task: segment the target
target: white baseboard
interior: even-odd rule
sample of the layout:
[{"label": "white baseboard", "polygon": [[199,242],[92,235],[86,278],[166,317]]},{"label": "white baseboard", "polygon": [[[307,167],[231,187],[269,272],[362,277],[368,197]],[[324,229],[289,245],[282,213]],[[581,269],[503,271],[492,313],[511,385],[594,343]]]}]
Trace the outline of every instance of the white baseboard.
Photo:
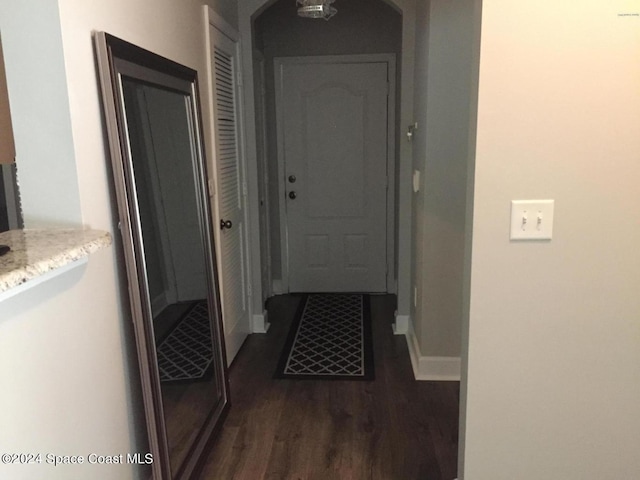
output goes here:
[{"label": "white baseboard", "polygon": [[395,335],[405,335],[409,333],[410,317],[407,315],[398,315],[397,310],[395,313],[395,322],[393,326],[393,331]]},{"label": "white baseboard", "polygon": [[268,313],[265,309],[261,314],[254,314],[252,320],[252,333],[267,333],[270,326],[270,324],[267,319],[268,319]]},{"label": "white baseboard", "polygon": [[410,356],[415,378],[416,380],[433,381],[460,381],[461,371],[461,361],[460,357],[446,357],[422,356],[417,338],[412,325],[410,323],[409,330],[406,335]]}]

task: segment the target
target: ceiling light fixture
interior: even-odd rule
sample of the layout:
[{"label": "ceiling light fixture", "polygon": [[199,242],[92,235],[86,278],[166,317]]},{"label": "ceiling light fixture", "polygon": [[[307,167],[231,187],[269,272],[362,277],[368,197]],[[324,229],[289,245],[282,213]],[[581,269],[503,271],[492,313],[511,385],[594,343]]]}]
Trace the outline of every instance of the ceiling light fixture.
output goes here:
[{"label": "ceiling light fixture", "polygon": [[337,9],[330,5],[336,1],[334,0],[296,0],[296,4],[299,5],[298,10],[298,16],[308,18],[320,18],[328,20],[337,13]]}]

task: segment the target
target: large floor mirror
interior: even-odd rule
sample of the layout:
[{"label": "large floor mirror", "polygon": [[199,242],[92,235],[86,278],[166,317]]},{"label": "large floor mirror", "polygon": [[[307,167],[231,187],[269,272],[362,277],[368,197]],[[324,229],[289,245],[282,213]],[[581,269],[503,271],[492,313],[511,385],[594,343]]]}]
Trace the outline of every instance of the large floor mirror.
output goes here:
[{"label": "large floor mirror", "polygon": [[151,466],[154,479],[190,478],[197,467],[204,448],[223,419],[228,407],[228,386],[216,264],[199,115],[196,72],[190,69],[104,33],[97,33],[96,45],[118,205],[141,374],[150,447],[155,459]]}]

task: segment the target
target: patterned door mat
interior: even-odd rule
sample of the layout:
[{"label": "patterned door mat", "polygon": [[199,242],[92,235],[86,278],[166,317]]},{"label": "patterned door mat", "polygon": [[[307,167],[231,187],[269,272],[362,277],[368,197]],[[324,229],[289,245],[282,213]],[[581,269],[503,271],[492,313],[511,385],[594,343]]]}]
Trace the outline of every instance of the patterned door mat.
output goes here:
[{"label": "patterned door mat", "polygon": [[173,329],[160,344],[157,349],[157,356],[161,382],[171,382],[207,380],[212,372],[213,351],[207,302],[203,300],[194,303],[192,307],[184,314]]},{"label": "patterned door mat", "polygon": [[373,347],[369,296],[360,294],[309,294],[304,297],[293,321],[274,378],[342,380],[374,380]]}]

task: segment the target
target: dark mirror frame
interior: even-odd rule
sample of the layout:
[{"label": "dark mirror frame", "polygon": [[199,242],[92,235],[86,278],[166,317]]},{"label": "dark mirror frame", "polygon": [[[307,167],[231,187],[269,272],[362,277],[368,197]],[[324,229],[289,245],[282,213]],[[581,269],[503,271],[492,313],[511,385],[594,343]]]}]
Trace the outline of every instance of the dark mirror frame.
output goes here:
[{"label": "dark mirror frame", "polygon": [[[103,101],[120,222],[129,288],[130,303],[135,332],[150,449],[154,459],[151,466],[154,479],[190,478],[197,469],[205,447],[229,409],[229,390],[217,269],[207,185],[206,165],[203,146],[198,93],[197,72],[191,69],[103,32],[95,32],[95,43]],[[142,229],[138,208],[122,87],[123,71],[127,78],[138,78],[144,83],[184,94],[189,100],[190,128],[194,142],[192,148],[195,157],[196,193],[207,271],[209,313],[212,330],[214,350],[213,364],[220,383],[221,399],[208,414],[188,455],[182,464],[173,466],[173,478],[170,461],[153,327],[153,321],[142,237]]]}]

